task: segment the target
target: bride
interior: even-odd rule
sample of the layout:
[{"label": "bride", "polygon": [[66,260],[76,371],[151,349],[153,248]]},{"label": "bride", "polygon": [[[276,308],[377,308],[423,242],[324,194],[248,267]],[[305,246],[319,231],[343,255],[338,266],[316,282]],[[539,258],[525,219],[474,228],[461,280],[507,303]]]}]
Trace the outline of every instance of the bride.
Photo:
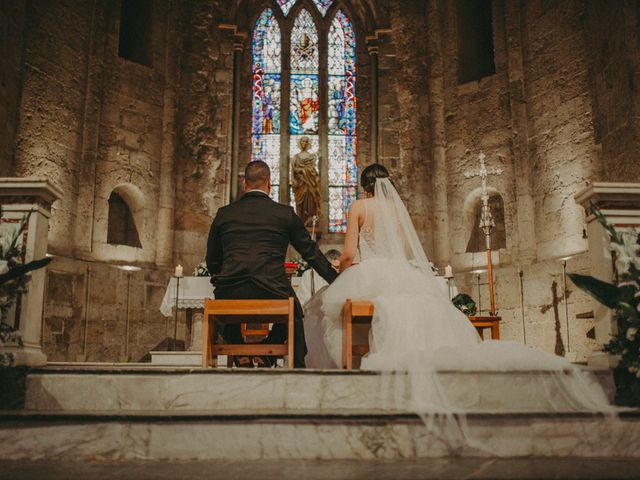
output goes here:
[{"label": "bride", "polygon": [[[602,388],[580,368],[557,356],[511,341],[482,341],[468,319],[451,302],[434,274],[404,205],[392,183],[384,166],[375,163],[361,171],[361,184],[366,198],[355,201],[349,210],[347,228],[340,266],[341,274],[331,285],[321,290],[305,304],[305,331],[308,348],[307,367],[321,369],[340,368],[342,360],[342,329],[341,310],[346,300],[370,300],[375,306],[369,337],[370,352],[361,360],[361,369],[408,374],[409,387],[401,386],[404,398],[409,388],[411,407],[421,411],[446,410],[447,401],[438,382],[437,372],[443,370],[552,370],[562,376],[566,399],[570,398],[577,410],[608,409],[608,402]],[[357,252],[360,262],[354,264]]]}]

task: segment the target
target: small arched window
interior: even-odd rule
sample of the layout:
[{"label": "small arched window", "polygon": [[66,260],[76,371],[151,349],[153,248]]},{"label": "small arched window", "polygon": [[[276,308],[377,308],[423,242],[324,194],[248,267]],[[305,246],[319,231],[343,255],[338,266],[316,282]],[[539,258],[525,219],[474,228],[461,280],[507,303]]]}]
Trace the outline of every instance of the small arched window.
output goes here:
[{"label": "small arched window", "polygon": [[142,247],[131,210],[125,200],[117,192],[112,192],[108,201],[109,207],[108,220],[107,243],[118,245],[125,245],[138,248]]},{"label": "small arched window", "polygon": [[493,20],[491,0],[457,0],[458,26],[458,84],[462,84],[489,76],[496,73],[493,37]]},{"label": "small arched window", "polygon": [[152,0],[123,0],[121,6],[121,12],[119,34],[119,43],[118,52],[119,56],[128,60],[147,66],[152,66]]}]

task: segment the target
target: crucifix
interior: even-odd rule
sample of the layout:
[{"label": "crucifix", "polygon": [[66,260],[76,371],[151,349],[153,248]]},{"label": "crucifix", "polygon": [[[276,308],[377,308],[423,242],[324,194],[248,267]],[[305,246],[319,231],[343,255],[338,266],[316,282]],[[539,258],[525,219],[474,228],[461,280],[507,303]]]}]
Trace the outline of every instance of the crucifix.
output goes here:
[{"label": "crucifix", "polygon": [[487,257],[488,280],[489,288],[490,312],[491,317],[495,315],[495,304],[492,269],[491,248],[490,235],[495,225],[489,205],[489,196],[487,188],[487,177],[490,175],[501,175],[504,170],[497,168],[487,169],[485,161],[486,157],[482,151],[478,156],[480,163],[480,167],[479,171],[464,172],[465,178],[481,177],[481,192],[482,207],[479,225],[485,236],[485,245]]}]

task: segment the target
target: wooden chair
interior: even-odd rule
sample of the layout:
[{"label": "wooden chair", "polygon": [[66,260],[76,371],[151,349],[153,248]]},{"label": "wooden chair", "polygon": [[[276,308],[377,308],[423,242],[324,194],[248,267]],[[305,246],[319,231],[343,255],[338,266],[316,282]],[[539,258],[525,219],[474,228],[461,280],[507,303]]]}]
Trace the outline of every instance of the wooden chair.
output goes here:
[{"label": "wooden chair", "polygon": [[468,316],[469,319],[478,332],[478,333],[483,340],[484,336],[483,332],[485,328],[491,328],[491,338],[495,340],[500,340],[499,322],[501,321],[501,317],[497,316]]},{"label": "wooden chair", "polygon": [[[369,301],[354,301],[347,299],[343,308],[343,368],[349,370],[353,368],[353,356],[356,355],[362,356],[369,352],[369,345],[353,345],[353,324],[371,324],[374,308],[373,303]],[[491,328],[491,338],[496,340],[500,339],[499,324],[501,317],[495,316],[473,316],[468,317],[472,324],[477,330],[481,338],[484,339],[483,330],[486,328]]]},{"label": "wooden chair", "polygon": [[362,356],[369,352],[369,345],[353,345],[353,324],[371,324],[374,308],[373,303],[369,301],[354,301],[347,299],[343,308],[343,368],[349,370],[353,369],[353,356],[356,355]]},{"label": "wooden chair", "polygon": [[[204,305],[202,367],[215,366],[217,355],[240,356],[287,356],[288,367],[292,368],[294,364],[294,301],[292,297],[287,299],[269,300],[256,300],[252,299],[242,300],[205,299]],[[221,344],[217,343],[218,323],[264,323],[286,323],[288,327],[287,343],[283,344]]]}]

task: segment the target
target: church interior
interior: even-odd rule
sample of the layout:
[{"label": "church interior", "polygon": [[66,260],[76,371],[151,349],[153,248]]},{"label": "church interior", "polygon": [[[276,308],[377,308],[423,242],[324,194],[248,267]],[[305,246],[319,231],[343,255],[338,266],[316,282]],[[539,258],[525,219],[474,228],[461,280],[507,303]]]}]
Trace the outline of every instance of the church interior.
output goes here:
[{"label": "church interior", "polygon": [[[252,160],[265,160],[272,170],[272,199],[296,206],[296,165],[306,163],[315,175],[317,217],[310,226],[323,251],[342,248],[349,204],[364,195],[358,181],[361,169],[376,162],[385,166],[408,211],[428,258],[450,287],[473,298],[479,316],[500,316],[499,339],[521,342],[591,368],[609,368],[611,358],[600,351],[613,331],[611,315],[569,279],[569,274],[612,276],[611,257],[588,207],[595,202],[628,228],[640,226],[640,183],[640,141],[640,4],[632,0],[13,0],[0,2],[0,199],[6,209],[21,188],[45,185],[46,196],[33,202],[41,216],[31,231],[50,263],[36,274],[25,296],[41,297],[2,319],[22,331],[26,345],[38,353],[26,387],[39,389],[27,402],[38,414],[21,421],[8,414],[0,422],[0,439],[20,438],[23,443],[0,454],[18,476],[20,461],[81,458],[178,461],[197,459],[186,450],[208,440],[219,452],[205,460],[267,458],[266,474],[281,478],[276,459],[369,459],[394,462],[393,473],[379,465],[380,478],[466,478],[473,478],[491,456],[459,463],[456,470],[417,468],[421,448],[402,443],[413,427],[388,416],[358,421],[358,400],[347,378],[365,385],[373,379],[329,372],[330,388],[322,378],[299,376],[277,369],[241,379],[234,368],[217,377],[220,388],[238,389],[215,398],[245,410],[243,420],[209,420],[195,394],[206,383],[203,375],[186,376],[176,363],[161,375],[151,351],[181,352],[193,371],[200,365],[202,309],[171,309],[178,265],[186,278],[196,276],[205,258],[209,229],[218,209],[240,198],[245,167]],[[607,457],[614,467],[607,471],[580,461],[553,464],[541,441],[523,440],[526,429],[513,411],[492,436],[492,418],[469,420],[499,456],[521,458],[509,464],[492,463],[492,474],[541,479],[554,470],[573,478],[634,477],[640,429],[636,410],[624,425],[594,417],[566,424],[541,419],[560,458]],[[260,409],[259,399],[237,399],[244,392],[268,396],[265,378],[285,390],[298,381],[307,382],[306,395],[334,405],[323,431],[317,412],[295,424],[246,419]],[[184,421],[172,416],[160,437],[174,440],[141,447],[147,420],[136,420],[121,432],[122,408],[147,409],[148,422],[162,422],[161,410],[181,407],[180,398],[165,391],[183,387],[191,393],[184,411],[201,413]],[[53,411],[82,412],[80,423],[99,410],[102,440],[84,448],[80,428],[64,434],[64,421],[45,417]],[[307,458],[291,443],[268,455],[256,437],[281,434],[285,438],[318,435],[323,446]],[[16,421],[34,429],[55,428],[51,442],[63,434],[73,437],[73,449],[31,446]],[[345,426],[339,418],[340,389],[345,389],[355,418]],[[548,471],[537,470],[523,457],[547,457]],[[400,474],[396,468],[400,458],[413,458],[413,471]],[[481,227],[484,204],[492,215],[490,236]],[[87,390],[90,400],[72,399],[69,392]],[[186,440],[183,421],[194,428],[194,440]],[[318,474],[344,478],[319,466]],[[27,312],[39,319],[26,328]],[[232,429],[244,420],[244,434]],[[220,421],[216,435],[206,429]],[[108,376],[120,366],[126,374]],[[252,438],[242,450],[242,435]],[[630,449],[614,450],[624,440]],[[423,456],[438,457],[436,447]],[[123,446],[107,447],[107,438]],[[276,410],[277,399],[264,402]],[[300,260],[290,249],[290,262]]]}]

